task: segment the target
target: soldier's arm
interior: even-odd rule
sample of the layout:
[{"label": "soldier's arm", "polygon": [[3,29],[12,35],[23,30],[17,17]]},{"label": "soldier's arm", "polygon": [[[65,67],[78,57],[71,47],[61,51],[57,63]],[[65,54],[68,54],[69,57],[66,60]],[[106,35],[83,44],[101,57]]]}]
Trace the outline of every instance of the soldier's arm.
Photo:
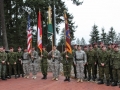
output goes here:
[{"label": "soldier's arm", "polygon": [[87,61],[87,57],[85,52],[83,50],[83,53],[84,63],[88,62]]},{"label": "soldier's arm", "polygon": [[70,54],[68,54],[68,59],[72,59],[73,58],[73,54],[68,53]]},{"label": "soldier's arm", "polygon": [[58,50],[57,53],[54,57],[54,58],[58,59],[60,56],[60,52]]},{"label": "soldier's arm", "polygon": [[47,59],[48,55],[48,52],[47,51],[43,53],[43,58]]}]

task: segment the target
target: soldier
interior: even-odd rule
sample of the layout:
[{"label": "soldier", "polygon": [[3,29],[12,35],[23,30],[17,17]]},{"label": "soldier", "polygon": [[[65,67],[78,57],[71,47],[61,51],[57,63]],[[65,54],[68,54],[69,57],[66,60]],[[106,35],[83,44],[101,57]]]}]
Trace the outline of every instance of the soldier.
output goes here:
[{"label": "soldier", "polygon": [[111,57],[112,59],[110,63],[113,69],[112,68],[113,75],[113,79],[112,86],[117,86],[117,81],[118,81],[120,85],[120,54],[117,44],[115,47],[115,50]]},{"label": "soldier", "polygon": [[[76,66],[73,61],[74,74],[76,76],[74,77],[76,80],[77,77],[76,70]],[[74,48],[72,52],[73,54],[74,57],[74,55],[77,50],[77,45],[75,43]]]},{"label": "soldier", "polygon": [[91,72],[92,74],[93,79],[92,77],[93,82],[94,80],[95,82],[95,63],[96,65],[95,54],[96,54],[92,46],[93,45],[89,45],[89,50],[87,54],[87,58],[88,72],[88,81],[90,81],[91,79]]},{"label": "soldier", "polygon": [[[6,80],[5,75],[6,74],[6,61],[7,61],[7,54],[3,51],[3,47],[2,46],[0,46],[0,76],[2,80]],[[1,74],[3,74],[1,75]],[[2,76],[2,77],[1,76]]]},{"label": "soldier", "polygon": [[100,76],[99,75],[100,81],[99,80],[98,84],[104,84],[103,79],[104,79],[104,75],[105,73],[107,83],[106,84],[108,87],[109,85],[109,60],[108,56],[109,58],[109,54],[106,49],[106,46],[102,46],[102,51],[99,53],[100,55],[99,54],[100,58],[98,61],[99,68],[99,72]]},{"label": "soldier", "polygon": [[70,79],[71,67],[73,60],[73,54],[67,51],[67,48],[64,49],[66,50],[62,53],[63,61],[63,69],[65,78],[64,81],[69,81],[70,83]]},{"label": "soldier", "polygon": [[81,46],[78,46],[78,49],[75,53],[74,62],[76,66],[77,76],[77,80],[78,78],[77,82],[81,82],[79,81],[83,82],[84,74],[84,65],[85,65],[87,60],[86,55],[86,53],[85,52],[81,50]]},{"label": "soldier", "polygon": [[99,53],[99,49],[96,43],[94,43],[95,56],[95,60],[96,62],[94,72],[94,76],[95,80],[97,77],[97,73],[98,67],[97,69],[98,65]]},{"label": "soldier", "polygon": [[10,51],[8,54],[8,61],[7,62],[9,70],[9,78],[11,78],[12,72],[12,68],[14,70],[15,78],[16,80],[17,78],[17,74],[16,67],[17,57],[15,52],[14,51],[13,46],[12,48],[11,46]]},{"label": "soldier", "polygon": [[24,74],[24,78],[29,78],[29,71],[30,73],[29,69],[30,63],[29,65],[30,61],[30,55],[27,50],[28,49],[24,49],[24,52],[22,58],[23,56],[22,61]]},{"label": "soldier", "polygon": [[[84,66],[84,75],[85,75],[84,79],[87,79],[87,73],[88,67],[87,62]],[[86,54],[87,57],[88,50],[87,46],[84,46],[84,50]]]},{"label": "soldier", "polygon": [[36,67],[37,69],[36,65],[36,62],[38,58],[38,55],[37,50],[36,52],[34,47],[32,48],[31,57],[31,67],[33,76],[31,77],[34,79],[36,79],[37,72]]},{"label": "soldier", "polygon": [[20,77],[20,73],[22,73],[22,77],[24,77],[23,67],[22,63],[22,59],[23,53],[21,47],[18,47],[17,58],[17,68],[18,74],[17,72],[18,76],[19,77]]},{"label": "soldier", "polygon": [[108,49],[109,57],[108,55],[109,61],[109,71],[110,77],[110,81],[111,83],[113,79],[112,70],[112,66],[110,64],[111,56],[113,52],[112,49],[112,44],[110,44],[108,45]]},{"label": "soldier", "polygon": [[46,50],[45,46],[43,46],[43,49],[41,55],[42,60],[41,61],[41,72],[42,70],[43,78],[41,79],[47,79],[47,75],[48,63],[47,61],[48,53]]},{"label": "soldier", "polygon": [[59,74],[59,70],[60,68],[59,67],[60,63],[59,58],[60,60],[60,52],[57,50],[55,45],[53,46],[53,50],[48,53],[48,55],[52,56],[51,61],[52,59],[51,66],[53,74],[53,76],[52,80],[54,80],[58,81]]}]

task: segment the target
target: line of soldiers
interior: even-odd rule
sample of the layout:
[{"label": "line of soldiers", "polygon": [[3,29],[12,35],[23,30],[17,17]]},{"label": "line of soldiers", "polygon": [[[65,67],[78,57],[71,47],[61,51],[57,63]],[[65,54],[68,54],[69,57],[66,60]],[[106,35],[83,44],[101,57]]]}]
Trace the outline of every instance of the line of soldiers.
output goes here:
[{"label": "line of soldiers", "polygon": [[[35,62],[38,58],[38,54],[35,50],[35,48],[32,48],[31,53],[30,55],[27,50],[28,49],[24,49],[24,52],[21,51],[23,50],[19,47],[17,52],[14,52],[14,48],[12,47],[10,48],[9,53],[6,53],[3,47],[4,46],[0,46],[0,76],[2,80],[11,79],[11,76],[12,74],[15,75],[15,79],[19,78],[21,73],[22,75],[22,77],[27,78],[29,78],[30,68],[29,68],[31,65],[33,77],[31,78],[36,79],[36,74],[37,74]],[[13,71],[14,73],[14,74],[12,73]]]},{"label": "line of soldiers", "polygon": [[18,77],[20,77],[20,71],[19,73],[20,67],[24,67],[23,68],[22,76],[24,76],[24,78],[29,78],[29,73],[30,73],[28,68],[31,61],[33,77],[33,79],[36,79],[36,73],[37,75],[36,68],[34,61],[39,58],[37,57],[40,56],[41,58],[41,71],[43,75],[42,79],[47,79],[47,74],[48,64],[47,59],[50,58],[51,58],[51,65],[53,76],[52,80],[56,80],[57,81],[59,80],[60,64],[61,63],[63,63],[63,70],[65,78],[64,81],[69,81],[70,83],[71,69],[72,64],[74,68],[75,77],[77,80],[77,82],[83,82],[84,79],[87,79],[89,82],[90,80],[95,81],[98,77],[98,84],[102,84],[104,83],[104,79],[106,79],[106,85],[109,86],[111,81],[111,85],[113,86],[117,86],[117,83],[120,84],[120,54],[119,49],[117,45],[113,44],[108,45],[108,49],[103,43],[100,44],[100,48],[99,49],[96,43],[93,45],[85,46],[83,51],[81,46],[74,45],[74,48],[72,53],[69,53],[65,47],[65,52],[60,53],[60,52],[55,45],[49,53],[46,51],[46,47],[43,46],[42,52],[38,55],[38,54],[35,50],[35,48],[32,48],[32,52],[30,55],[27,51],[27,49],[25,49],[23,53],[20,54],[19,49],[18,47],[18,53],[13,52],[13,48],[10,48],[10,52],[7,54],[4,52],[3,47],[0,47],[0,73],[2,73],[2,77],[3,81],[5,78],[6,68],[6,63],[8,66],[9,74],[9,78],[11,78],[11,69],[13,68],[15,76],[15,78],[17,78],[16,65],[19,64],[18,67]]}]

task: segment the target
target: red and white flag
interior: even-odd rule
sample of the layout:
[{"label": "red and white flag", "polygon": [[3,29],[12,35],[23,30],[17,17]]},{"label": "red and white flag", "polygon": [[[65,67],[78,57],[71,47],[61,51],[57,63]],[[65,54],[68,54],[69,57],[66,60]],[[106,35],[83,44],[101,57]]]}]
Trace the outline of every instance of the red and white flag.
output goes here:
[{"label": "red and white flag", "polygon": [[32,43],[32,31],[30,25],[30,15],[28,15],[28,21],[27,34],[27,47],[28,53],[31,53]]},{"label": "red and white flag", "polygon": [[42,53],[42,29],[41,18],[41,14],[39,10],[38,15],[38,29],[37,34],[38,32],[37,37],[37,43],[38,47]]}]

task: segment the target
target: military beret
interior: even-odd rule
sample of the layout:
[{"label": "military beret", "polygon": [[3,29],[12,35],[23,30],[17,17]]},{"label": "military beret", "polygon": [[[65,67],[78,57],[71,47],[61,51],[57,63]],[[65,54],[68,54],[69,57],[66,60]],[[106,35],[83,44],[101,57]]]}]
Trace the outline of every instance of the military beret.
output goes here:
[{"label": "military beret", "polygon": [[97,43],[93,43],[93,45],[97,45]]},{"label": "military beret", "polygon": [[44,45],[43,48],[46,48]]},{"label": "military beret", "polygon": [[92,45],[89,45],[89,47],[92,47]]},{"label": "military beret", "polygon": [[21,47],[18,47],[18,49],[21,49]]},{"label": "military beret", "polygon": [[74,46],[77,46],[77,44],[74,44]]},{"label": "military beret", "polygon": [[84,48],[87,48],[87,46],[84,46]]},{"label": "military beret", "polygon": [[111,43],[111,45],[115,45],[115,43]]},{"label": "military beret", "polygon": [[117,46],[116,44],[114,48],[118,48],[118,44]]},{"label": "military beret", "polygon": [[100,42],[100,44],[103,44],[103,42]]},{"label": "military beret", "polygon": [[13,47],[10,47],[10,49],[13,49]]}]

